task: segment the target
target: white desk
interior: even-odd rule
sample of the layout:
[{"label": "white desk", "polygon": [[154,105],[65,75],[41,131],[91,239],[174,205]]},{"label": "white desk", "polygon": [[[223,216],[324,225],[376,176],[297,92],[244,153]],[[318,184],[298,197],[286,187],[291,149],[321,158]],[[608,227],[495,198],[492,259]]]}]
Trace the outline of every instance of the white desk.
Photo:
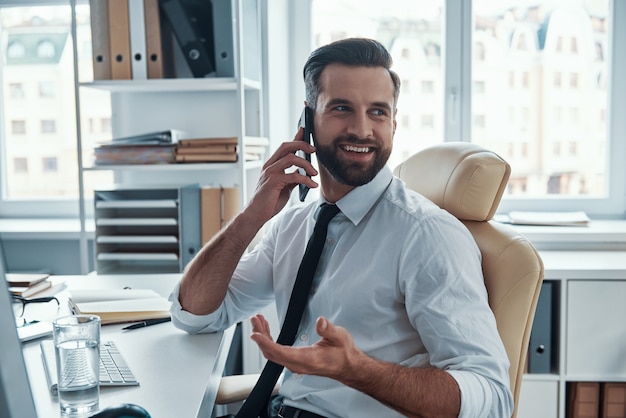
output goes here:
[{"label": "white desk", "polygon": [[[114,340],[131,369],[140,382],[140,386],[126,387],[100,387],[100,408],[126,403],[135,403],[145,408],[153,418],[192,417],[211,417],[217,390],[234,333],[234,328],[214,334],[190,335],[177,329],[169,322],[148,327],[126,331],[121,331],[122,325],[106,325],[101,327],[101,340]],[[179,278],[179,274],[158,275],[54,276],[53,281],[65,281],[69,288],[118,288],[126,286],[134,288],[150,288],[167,297]],[[24,343],[23,349],[31,386],[39,417],[60,417],[58,399],[49,394],[40,353],[39,340]],[[62,293],[58,295],[62,305],[58,315],[70,313]],[[29,305],[27,309],[35,308]]]}]

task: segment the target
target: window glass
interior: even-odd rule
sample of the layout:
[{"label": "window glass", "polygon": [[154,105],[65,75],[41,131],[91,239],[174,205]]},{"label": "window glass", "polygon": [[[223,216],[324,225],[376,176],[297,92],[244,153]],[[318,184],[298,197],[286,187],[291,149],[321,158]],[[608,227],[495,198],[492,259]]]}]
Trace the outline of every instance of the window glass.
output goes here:
[{"label": "window glass", "polygon": [[[77,213],[79,190],[73,44],[71,30],[71,9],[68,2],[64,5],[0,7],[0,48],[5,59],[0,62],[0,80],[2,84],[2,103],[0,107],[0,140],[2,144],[0,167],[0,194],[3,213],[9,214],[11,210],[22,217],[23,209],[29,202],[45,200],[68,203],[62,208]],[[81,96],[81,107],[86,115],[83,119],[96,118],[99,128],[91,132],[83,122],[83,161],[88,162],[92,160],[90,153],[95,142],[110,139],[110,99],[106,92],[92,91]],[[90,17],[88,4],[76,6],[78,61],[80,81],[90,81],[92,76]],[[92,195],[92,186],[111,173],[97,173],[86,177],[85,196],[89,199]],[[51,215],[49,205],[35,205],[46,215]]]},{"label": "window glass", "polygon": [[473,123],[471,135],[472,141],[501,153],[512,166],[511,182],[508,192],[512,195],[539,197],[551,195],[569,196],[602,197],[607,194],[607,129],[605,115],[608,101],[606,79],[609,55],[607,18],[610,1],[575,2],[570,0],[542,2],[487,0],[473,0],[474,25],[472,39],[474,50],[471,75],[474,88],[482,86],[472,94]]}]

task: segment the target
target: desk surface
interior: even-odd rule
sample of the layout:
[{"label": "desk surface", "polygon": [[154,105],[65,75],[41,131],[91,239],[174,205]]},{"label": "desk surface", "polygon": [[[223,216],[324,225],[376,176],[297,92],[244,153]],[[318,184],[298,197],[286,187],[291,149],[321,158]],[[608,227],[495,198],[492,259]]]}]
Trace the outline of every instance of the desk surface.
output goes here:
[{"label": "desk surface", "polygon": [[[134,403],[142,406],[155,418],[188,417],[211,417],[218,385],[223,371],[235,328],[216,334],[190,335],[177,329],[169,322],[139,329],[122,331],[123,325],[106,325],[101,327],[101,341],[113,339],[140,383],[138,387],[100,387],[100,408],[126,403]],[[167,297],[181,275],[175,274],[154,275],[56,276],[52,280],[66,282],[69,288],[117,288],[127,286],[135,288],[150,288]],[[48,390],[38,340],[23,343],[23,350],[33,394],[39,416],[56,417],[60,416],[58,399],[52,396]],[[62,301],[61,309],[55,316],[68,313],[68,309]]]}]

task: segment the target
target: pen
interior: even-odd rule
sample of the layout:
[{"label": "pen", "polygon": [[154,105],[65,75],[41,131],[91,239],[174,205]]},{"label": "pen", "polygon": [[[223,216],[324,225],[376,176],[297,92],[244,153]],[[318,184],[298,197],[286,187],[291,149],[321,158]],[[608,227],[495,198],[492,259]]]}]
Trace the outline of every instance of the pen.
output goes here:
[{"label": "pen", "polygon": [[158,324],[171,321],[171,317],[166,317],[168,318],[151,319],[132,324],[121,329],[124,330],[129,330],[136,329],[149,326]]}]

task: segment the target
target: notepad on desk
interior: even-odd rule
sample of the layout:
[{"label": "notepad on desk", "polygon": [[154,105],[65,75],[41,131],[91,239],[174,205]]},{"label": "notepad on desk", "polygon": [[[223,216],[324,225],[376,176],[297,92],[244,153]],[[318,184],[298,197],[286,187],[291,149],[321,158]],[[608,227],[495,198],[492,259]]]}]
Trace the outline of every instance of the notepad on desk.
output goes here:
[{"label": "notepad on desk", "polygon": [[91,314],[100,316],[102,325],[119,323],[140,321],[148,319],[166,318],[170,316],[170,302],[164,297],[150,289],[76,289],[71,291],[69,299],[70,306],[76,314]]}]

